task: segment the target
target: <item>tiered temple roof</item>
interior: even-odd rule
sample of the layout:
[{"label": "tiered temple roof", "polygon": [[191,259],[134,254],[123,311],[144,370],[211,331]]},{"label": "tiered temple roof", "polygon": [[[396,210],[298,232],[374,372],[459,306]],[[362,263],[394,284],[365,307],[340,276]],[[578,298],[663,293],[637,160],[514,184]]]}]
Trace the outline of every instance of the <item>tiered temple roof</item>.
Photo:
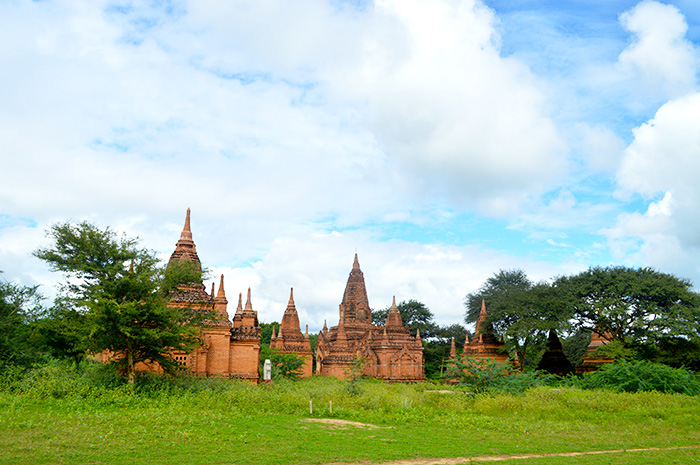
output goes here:
[{"label": "tiered temple roof", "polygon": [[279,333],[275,335],[275,329],[273,326],[273,332],[270,344],[271,348],[276,349],[284,353],[293,353],[304,358],[305,362],[300,373],[300,377],[308,377],[312,376],[313,355],[310,344],[310,339],[308,333],[308,325],[304,334],[301,333],[299,319],[294,300],[292,288],[290,292],[290,297],[279,328]]},{"label": "tiered temple roof", "polygon": [[423,350],[419,332],[412,336],[408,328],[403,323],[394,298],[384,326],[376,326],[371,323],[371,313],[363,274],[360,267],[356,253],[342,301],[339,306],[339,324],[329,329],[325,323],[316,343],[317,374],[325,376],[346,377],[357,360],[364,360],[364,375],[378,378],[399,381],[414,381],[424,379]]},{"label": "tiered temple roof", "polygon": [[477,319],[474,336],[470,342],[467,335],[463,352],[463,356],[467,356],[475,358],[490,358],[498,362],[506,362],[508,359],[508,355],[505,351],[505,345],[503,341],[498,339],[494,336],[493,332],[486,324],[488,316],[484,299],[482,302],[480,313]]}]

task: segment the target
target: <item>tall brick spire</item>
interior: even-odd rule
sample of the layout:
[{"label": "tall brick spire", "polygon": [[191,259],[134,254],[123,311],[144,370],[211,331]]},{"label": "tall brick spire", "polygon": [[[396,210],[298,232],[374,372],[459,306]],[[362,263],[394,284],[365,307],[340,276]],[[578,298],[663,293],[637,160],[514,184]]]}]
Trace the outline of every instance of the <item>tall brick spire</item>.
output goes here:
[{"label": "tall brick spire", "polygon": [[297,336],[295,335],[301,334],[300,329],[300,325],[297,311],[295,305],[293,297],[293,287],[290,292],[290,296],[288,304],[283,316],[282,321],[280,325],[280,334],[281,336],[284,332],[284,336],[291,335]]},{"label": "tall brick spire", "polygon": [[385,325],[387,327],[403,327],[402,319],[399,311],[396,304],[395,296],[394,295],[392,305],[389,310],[387,315],[387,319]]},{"label": "tall brick spire", "polygon": [[230,322],[227,310],[227,306],[228,302],[226,298],[224,286],[224,275],[222,274],[220,278],[220,285],[218,291],[214,300],[214,309],[218,316],[220,323],[224,321],[226,325],[230,326]]},{"label": "tall brick spire", "polygon": [[482,298],[482,303],[480,313],[478,317],[476,322],[475,329],[474,340],[478,340],[481,341],[486,331],[485,324],[487,316],[486,305],[485,307],[485,302]]},{"label": "tall brick spire", "polygon": [[354,259],[354,263],[347,282],[344,296],[339,308],[340,314],[340,324],[351,323],[364,323],[371,324],[371,312],[368,300],[363,274],[360,268],[358,257],[356,252]]},{"label": "tall brick spire", "polygon": [[170,258],[169,263],[170,263],[174,260],[192,261],[197,263],[201,269],[201,263],[196,251],[196,246],[193,240],[190,225],[190,210],[188,207],[185,222],[185,224],[179,240],[176,244],[176,247]]}]

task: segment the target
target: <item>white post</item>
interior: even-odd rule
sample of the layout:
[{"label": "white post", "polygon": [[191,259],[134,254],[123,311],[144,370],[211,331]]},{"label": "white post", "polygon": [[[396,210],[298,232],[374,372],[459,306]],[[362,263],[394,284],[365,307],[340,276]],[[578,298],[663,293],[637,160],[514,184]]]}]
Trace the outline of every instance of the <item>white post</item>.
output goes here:
[{"label": "white post", "polygon": [[264,363],[263,376],[264,381],[270,381],[271,379],[271,363],[270,359],[266,359]]},{"label": "white post", "polygon": [[330,414],[332,414],[332,400],[329,401],[329,406]]},{"label": "white post", "polygon": [[309,402],[310,414],[313,414],[313,402],[311,399]]}]

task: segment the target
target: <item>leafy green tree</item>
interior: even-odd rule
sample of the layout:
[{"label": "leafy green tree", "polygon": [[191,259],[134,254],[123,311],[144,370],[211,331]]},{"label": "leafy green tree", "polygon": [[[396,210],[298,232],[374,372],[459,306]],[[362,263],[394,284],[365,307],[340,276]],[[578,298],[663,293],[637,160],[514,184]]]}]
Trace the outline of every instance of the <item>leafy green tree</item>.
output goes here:
[{"label": "leafy green tree", "polygon": [[569,313],[566,300],[561,297],[557,289],[545,282],[532,283],[523,270],[501,270],[487,280],[477,292],[468,295],[465,301],[467,312],[465,319],[469,322],[475,322],[478,317],[477,305],[480,312],[482,299],[486,304],[488,315],[486,325],[497,335],[503,337],[508,351],[517,355],[521,370],[524,370],[528,363],[535,365],[547,341],[547,336],[550,329],[561,329],[568,325]]},{"label": "leafy green tree", "polygon": [[40,319],[36,320],[35,325],[40,342],[53,357],[71,359],[75,364],[76,368],[80,368],[80,363],[84,359],[87,348],[86,344],[89,334],[86,315],[74,307],[71,302],[59,297],[55,301],[53,306],[46,311]]},{"label": "leafy green tree", "polygon": [[261,331],[261,337],[260,344],[269,347],[271,340],[273,328],[279,329],[280,324],[277,322],[270,323],[260,323]]},{"label": "leafy green tree", "polygon": [[35,361],[38,353],[36,345],[33,343],[32,322],[41,312],[41,296],[38,292],[36,286],[32,287],[22,286],[0,280],[0,370],[12,366],[26,366]]},{"label": "leafy green tree", "polygon": [[478,318],[481,308],[482,301],[485,301],[488,311],[491,312],[495,300],[503,300],[520,292],[530,290],[532,283],[523,270],[516,269],[514,270],[500,270],[492,276],[488,278],[484,284],[475,292],[468,294],[465,299],[465,305],[466,309],[465,322],[468,324],[474,324]]},{"label": "leafy green tree", "polygon": [[212,317],[211,313],[187,307],[168,307],[169,297],[181,287],[191,283],[201,283],[202,273],[197,264],[189,262],[173,262],[167,267],[160,266],[153,253],[138,246],[137,240],[117,235],[111,228],[101,229],[87,222],[75,225],[67,223],[53,225],[47,233],[53,242],[51,247],[35,251],[35,256],[47,262],[51,270],[64,273],[66,281],[62,288],[63,296],[78,311],[85,314],[88,333],[83,347],[94,353],[108,351],[115,355],[114,363],[125,373],[131,386],[135,381],[135,367],[140,362],[148,364],[157,363],[167,372],[174,372],[182,367],[172,356],[172,350],[189,352],[198,345],[201,325],[207,319]]},{"label": "leafy green tree", "polygon": [[262,374],[265,359],[270,359],[272,371],[271,372],[272,379],[285,378],[296,380],[300,378],[301,370],[305,362],[302,357],[296,354],[282,352],[275,348],[271,349],[269,346],[261,345],[260,369]]},{"label": "leafy green tree", "polygon": [[611,341],[620,341],[626,344],[669,337],[700,338],[700,315],[698,294],[692,291],[692,282],[649,268],[605,267],[595,267],[574,276],[558,278],[556,285],[566,297],[573,311],[573,316],[579,327],[592,331]]},{"label": "leafy green tree", "polygon": [[481,359],[477,359],[470,357],[451,359],[447,363],[447,369],[443,376],[447,379],[454,380],[461,384],[468,384],[477,392],[483,392],[491,388],[501,379],[511,374],[512,370],[509,365],[495,361],[489,358]]}]

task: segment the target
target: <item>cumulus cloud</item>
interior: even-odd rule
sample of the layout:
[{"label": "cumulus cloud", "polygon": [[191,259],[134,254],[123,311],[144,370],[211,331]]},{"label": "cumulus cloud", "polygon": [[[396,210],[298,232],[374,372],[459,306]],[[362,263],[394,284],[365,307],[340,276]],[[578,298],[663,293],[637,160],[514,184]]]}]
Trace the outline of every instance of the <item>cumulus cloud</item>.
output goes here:
[{"label": "cumulus cloud", "polygon": [[633,256],[637,264],[650,264],[685,273],[699,282],[700,269],[696,264],[700,255],[700,222],[696,213],[700,207],[700,186],[697,181],[697,174],[700,170],[700,92],[670,101],[661,107],[653,118],[634,130],[634,140],[627,148],[618,176],[618,182],[622,190],[620,195],[640,194],[649,199],[659,199],[651,202],[646,212],[620,215],[616,227],[606,231],[620,258],[639,246],[639,252]]},{"label": "cumulus cloud", "polygon": [[695,89],[699,61],[697,48],[685,37],[688,26],[682,13],[674,6],[653,1],[645,0],[619,17],[623,27],[635,35],[635,41],[620,54],[619,60],[622,65],[640,72],[648,90],[661,89],[668,97],[677,97]]},{"label": "cumulus cloud", "polygon": [[[365,231],[339,232],[305,233],[278,237],[260,260],[244,266],[229,268],[213,268],[217,287],[219,273],[225,273],[225,286],[229,303],[229,313],[233,314],[239,293],[251,286],[254,306],[263,322],[280,321],[288,300],[290,288],[294,288],[295,301],[302,325],[308,324],[312,331],[321,330],[325,319],[329,327],[338,323],[338,309],[352,265],[354,250],[358,251],[360,265],[364,275],[371,307],[378,310],[388,307],[395,295],[398,302],[411,299],[420,300],[430,308],[439,324],[444,325],[463,322],[464,310],[463,300],[467,293],[474,291],[492,274],[499,269],[519,267],[527,269],[533,279],[547,279],[563,272],[563,268],[518,258],[476,246],[448,246],[424,244],[396,240],[388,242],[378,241]],[[200,257],[206,263],[208,258],[197,245]]]}]

